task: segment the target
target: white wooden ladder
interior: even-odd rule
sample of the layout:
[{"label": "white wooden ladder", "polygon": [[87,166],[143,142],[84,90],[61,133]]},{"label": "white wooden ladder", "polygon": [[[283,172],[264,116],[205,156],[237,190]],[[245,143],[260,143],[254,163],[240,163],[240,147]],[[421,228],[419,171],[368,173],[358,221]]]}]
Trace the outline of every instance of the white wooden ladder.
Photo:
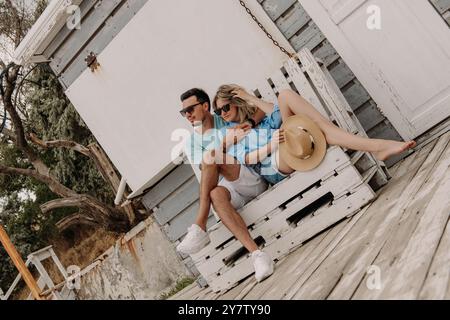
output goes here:
[{"label": "white wooden ladder", "polygon": [[[25,265],[29,268],[31,264],[36,268],[39,274],[39,277],[37,282],[39,287],[44,294],[47,293],[54,300],[74,300],[75,296],[72,289],[68,286],[69,276],[66,270],[52,248],[52,246],[49,246],[28,255]],[[42,263],[45,260],[49,259],[50,257],[65,280],[60,285],[55,285],[53,281]],[[0,289],[0,300],[8,300],[22,278],[20,273],[15,279],[9,290],[4,294]],[[26,300],[33,300],[31,293]]]}]

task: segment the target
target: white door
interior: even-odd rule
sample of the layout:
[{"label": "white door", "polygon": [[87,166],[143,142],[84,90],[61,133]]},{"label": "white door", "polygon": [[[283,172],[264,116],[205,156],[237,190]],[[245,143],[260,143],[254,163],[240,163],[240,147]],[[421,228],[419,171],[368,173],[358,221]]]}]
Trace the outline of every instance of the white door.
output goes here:
[{"label": "white door", "polygon": [[415,138],[450,115],[450,29],[428,0],[298,0],[302,5],[366,88],[382,110],[404,139]]}]

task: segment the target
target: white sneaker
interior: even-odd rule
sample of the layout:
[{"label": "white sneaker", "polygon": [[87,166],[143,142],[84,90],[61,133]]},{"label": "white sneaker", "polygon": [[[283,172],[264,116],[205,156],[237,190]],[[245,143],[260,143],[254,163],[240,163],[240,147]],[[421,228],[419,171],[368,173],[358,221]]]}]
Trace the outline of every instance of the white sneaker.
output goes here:
[{"label": "white sneaker", "polygon": [[210,243],[210,239],[208,233],[201,229],[197,224],[193,224],[192,226],[188,228],[188,232],[183,240],[177,247],[177,251],[186,254],[193,254],[198,252],[205,247]]},{"label": "white sneaker", "polygon": [[260,250],[255,250],[251,255],[252,258],[255,271],[255,277],[258,283],[262,281],[274,273],[274,263],[271,257],[266,253]]}]

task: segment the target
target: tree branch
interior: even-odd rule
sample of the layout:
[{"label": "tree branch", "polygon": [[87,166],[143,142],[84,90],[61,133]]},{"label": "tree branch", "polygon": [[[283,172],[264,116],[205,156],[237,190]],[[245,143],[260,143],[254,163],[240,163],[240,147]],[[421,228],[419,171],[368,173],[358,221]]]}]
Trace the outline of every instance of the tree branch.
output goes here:
[{"label": "tree branch", "polygon": [[81,224],[94,226],[98,225],[94,219],[90,217],[87,216],[80,211],[80,212],[71,215],[60,220],[56,223],[56,226],[60,232],[65,230],[75,225],[77,225]]},{"label": "tree branch", "polygon": [[73,141],[64,140],[44,141],[38,138],[35,134],[32,133],[29,135],[30,139],[34,144],[46,149],[49,148],[54,148],[61,147],[70,149],[78,152],[90,158],[91,158],[92,155],[89,149],[80,144],[77,143]]},{"label": "tree branch", "polygon": [[67,220],[60,221],[61,223],[70,226],[76,223],[82,223],[76,220],[83,219],[84,222],[88,220],[108,230],[119,232],[123,232],[129,229],[130,224],[128,220],[124,218],[124,213],[116,208],[110,207],[100,202],[95,198],[86,194],[66,198],[53,200],[41,205],[42,212],[46,213],[57,208],[72,207],[76,207],[80,208],[80,212],[77,213],[83,217],[76,216],[76,215]]},{"label": "tree branch", "polygon": [[58,199],[55,199],[41,205],[40,208],[43,213],[47,213],[52,210],[60,208],[75,207],[82,208],[98,216],[100,220],[105,219],[105,217],[114,218],[118,218],[123,215],[123,212],[115,208],[109,206],[101,202],[95,198],[87,194],[75,194],[74,196],[66,197]]},{"label": "tree branch", "polygon": [[73,197],[78,195],[78,194],[64,186],[53,178],[48,175],[41,174],[37,170],[8,167],[0,164],[0,174],[15,175],[22,175],[34,178],[42,182],[48,186],[52,192],[60,196],[65,197]]},{"label": "tree branch", "polygon": [[79,196],[56,199],[40,205],[40,208],[43,213],[47,213],[52,210],[60,208],[75,207],[79,207],[77,208],[83,207],[85,201],[87,201],[87,197],[81,195]]}]

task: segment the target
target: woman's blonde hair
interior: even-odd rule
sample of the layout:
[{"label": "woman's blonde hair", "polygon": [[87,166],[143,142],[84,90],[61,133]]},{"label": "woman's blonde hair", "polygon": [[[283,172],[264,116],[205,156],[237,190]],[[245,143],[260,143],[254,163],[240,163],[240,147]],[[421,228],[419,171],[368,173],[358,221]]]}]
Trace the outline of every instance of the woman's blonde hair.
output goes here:
[{"label": "woman's blonde hair", "polygon": [[213,101],[213,107],[215,111],[217,108],[217,103],[218,99],[228,100],[231,103],[237,106],[239,121],[241,123],[245,122],[245,120],[253,116],[257,109],[257,107],[248,103],[244,100],[240,98],[236,97],[231,92],[238,89],[244,89],[240,86],[235,84],[227,84],[219,87]]}]

